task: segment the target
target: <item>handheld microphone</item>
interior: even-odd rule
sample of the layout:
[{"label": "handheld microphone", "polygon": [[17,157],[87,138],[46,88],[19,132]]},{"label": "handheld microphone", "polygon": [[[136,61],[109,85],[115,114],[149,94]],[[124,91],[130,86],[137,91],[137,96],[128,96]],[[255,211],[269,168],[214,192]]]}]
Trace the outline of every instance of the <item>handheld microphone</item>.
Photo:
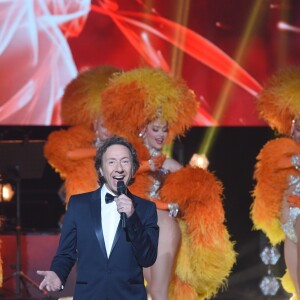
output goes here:
[{"label": "handheld microphone", "polygon": [[[124,183],[124,181],[118,181],[117,184],[117,189],[118,195],[125,194],[126,196],[127,192],[127,189]],[[125,228],[126,226],[126,214],[123,212],[122,211],[120,215],[122,228]]]}]

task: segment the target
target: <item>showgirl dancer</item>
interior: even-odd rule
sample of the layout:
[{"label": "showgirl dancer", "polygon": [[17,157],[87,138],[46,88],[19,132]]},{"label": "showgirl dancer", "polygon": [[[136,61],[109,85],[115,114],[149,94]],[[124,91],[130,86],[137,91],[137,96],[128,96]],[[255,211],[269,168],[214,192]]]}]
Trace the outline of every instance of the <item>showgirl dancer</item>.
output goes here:
[{"label": "showgirl dancer", "polygon": [[175,136],[183,134],[190,127],[198,106],[194,93],[187,86],[183,80],[177,80],[162,70],[146,68],[141,68],[113,75],[108,85],[101,94],[104,126],[111,132],[129,139],[137,149],[142,166],[135,178],[135,182],[129,190],[142,197],[154,201],[157,205],[160,230],[158,257],[154,266],[144,270],[149,292],[153,300],[181,299],[179,300],[208,299],[214,296],[224,285],[234,263],[236,254],[224,221],[224,210],[222,204],[222,184],[212,173],[204,169],[180,165],[177,161],[162,154],[162,149],[165,142],[171,142]]},{"label": "showgirl dancer", "polygon": [[287,271],[282,280],[284,288],[293,295],[292,300],[300,299],[300,270],[299,265],[300,249],[298,240],[300,235],[300,207],[299,203],[300,189],[300,77],[300,67],[290,67],[285,69],[280,70],[269,79],[258,98],[258,109],[261,116],[267,121],[271,128],[277,131],[282,136],[268,142],[264,146],[261,150],[258,156],[254,176],[256,180],[256,184],[253,194],[254,201],[251,210],[251,215],[255,229],[264,231],[273,246],[284,241],[284,255],[287,268]]}]

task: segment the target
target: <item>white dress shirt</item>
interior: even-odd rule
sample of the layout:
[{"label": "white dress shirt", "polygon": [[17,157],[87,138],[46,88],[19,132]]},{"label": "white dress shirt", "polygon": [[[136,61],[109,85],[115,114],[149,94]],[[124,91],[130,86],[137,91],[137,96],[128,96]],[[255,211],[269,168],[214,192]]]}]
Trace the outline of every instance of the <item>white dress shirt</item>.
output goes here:
[{"label": "white dress shirt", "polygon": [[106,248],[107,256],[109,257],[114,239],[117,228],[120,221],[120,215],[117,210],[117,206],[115,201],[112,202],[107,204],[105,201],[105,197],[106,193],[109,193],[113,195],[115,194],[113,193],[107,189],[105,183],[101,189],[101,213],[102,227],[105,244]]}]

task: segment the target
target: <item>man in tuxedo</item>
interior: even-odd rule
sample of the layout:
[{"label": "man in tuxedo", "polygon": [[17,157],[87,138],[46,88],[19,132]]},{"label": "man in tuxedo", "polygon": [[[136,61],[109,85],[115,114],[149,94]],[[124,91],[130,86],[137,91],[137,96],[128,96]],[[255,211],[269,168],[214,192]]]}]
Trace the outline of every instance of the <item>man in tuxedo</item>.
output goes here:
[{"label": "man in tuxedo", "polygon": [[[157,255],[158,237],[157,214],[155,204],[151,202],[138,197],[125,190],[120,191],[118,182],[123,181],[127,186],[131,181],[133,176],[139,165],[135,150],[127,140],[119,137],[114,137],[106,140],[96,153],[95,166],[99,173],[101,188],[95,191],[71,196],[65,216],[58,248],[51,265],[50,271],[37,271],[38,274],[44,276],[39,288],[51,291],[57,291],[62,289],[73,266],[77,261],[77,275],[74,296],[74,300],[126,299],[135,300],[146,300],[147,296],[144,284],[143,267],[148,267],[154,264]],[[120,220],[120,215],[125,216],[125,225]]]}]

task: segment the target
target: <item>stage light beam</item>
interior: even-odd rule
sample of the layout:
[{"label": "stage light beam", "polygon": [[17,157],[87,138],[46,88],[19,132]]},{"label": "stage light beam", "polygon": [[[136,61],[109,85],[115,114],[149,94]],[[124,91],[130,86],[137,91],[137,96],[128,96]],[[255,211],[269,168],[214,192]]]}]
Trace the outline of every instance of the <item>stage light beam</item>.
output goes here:
[{"label": "stage light beam", "polygon": [[[240,66],[244,59],[246,51],[249,41],[251,34],[255,31],[257,24],[257,20],[260,20],[263,11],[263,7],[264,3],[260,0],[256,0],[254,4],[253,8],[249,17],[239,46],[238,47],[236,55],[235,54],[234,59]],[[230,94],[232,91],[233,82],[231,80],[227,79],[222,89],[214,111],[212,115],[219,125],[226,111],[228,105],[228,101]],[[218,130],[218,128],[214,126],[207,129],[206,131],[198,153],[203,153],[208,155],[215,141]],[[228,76],[233,78],[237,70],[234,66],[231,71],[232,76]]]}]

